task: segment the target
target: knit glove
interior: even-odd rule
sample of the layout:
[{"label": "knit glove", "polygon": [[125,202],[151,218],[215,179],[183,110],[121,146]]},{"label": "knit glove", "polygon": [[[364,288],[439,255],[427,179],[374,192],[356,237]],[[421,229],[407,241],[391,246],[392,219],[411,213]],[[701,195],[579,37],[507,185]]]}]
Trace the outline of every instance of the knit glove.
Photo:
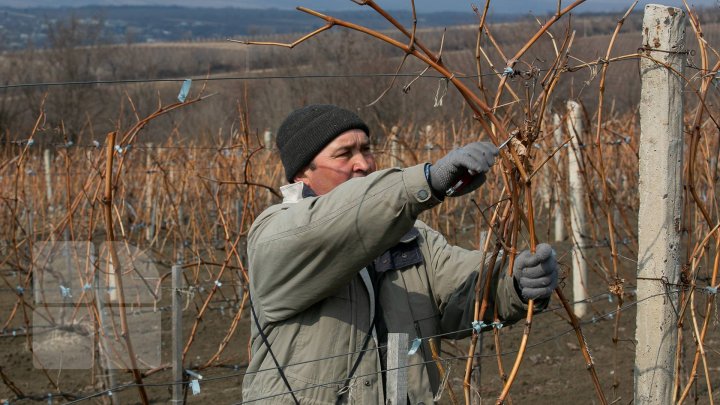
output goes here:
[{"label": "knit glove", "polygon": [[490,142],[474,142],[453,150],[430,167],[430,185],[438,195],[459,196],[472,192],[481,186],[486,180],[485,172],[489,171],[499,153],[499,149]]},{"label": "knit glove", "polygon": [[524,250],[516,257],[513,268],[513,276],[519,291],[524,300],[548,299],[558,283],[558,265],[555,257],[555,253],[549,244],[544,243],[537,245],[535,255],[528,250]]}]

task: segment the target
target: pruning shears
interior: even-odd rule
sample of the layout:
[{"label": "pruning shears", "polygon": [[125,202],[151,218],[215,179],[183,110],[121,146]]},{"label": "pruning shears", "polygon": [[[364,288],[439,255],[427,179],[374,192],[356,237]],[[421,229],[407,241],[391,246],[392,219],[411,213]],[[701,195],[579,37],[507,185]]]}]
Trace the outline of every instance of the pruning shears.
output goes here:
[{"label": "pruning shears", "polygon": [[[451,196],[462,189],[464,185],[468,184],[468,183],[478,174],[471,170],[468,170],[458,181],[456,184],[446,191],[446,196]],[[509,138],[502,143],[498,146],[498,150],[500,150],[507,146],[512,139],[516,136],[516,131],[510,134]]]}]

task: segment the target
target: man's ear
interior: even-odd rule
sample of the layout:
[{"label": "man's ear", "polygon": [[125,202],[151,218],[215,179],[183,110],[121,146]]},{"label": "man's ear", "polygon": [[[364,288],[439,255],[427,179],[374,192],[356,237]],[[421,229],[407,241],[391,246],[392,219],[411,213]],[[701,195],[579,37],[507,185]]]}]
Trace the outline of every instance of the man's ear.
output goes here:
[{"label": "man's ear", "polygon": [[315,166],[313,162],[310,163],[310,164],[300,169],[297,173],[293,178],[294,183],[295,182],[302,182],[309,186],[309,173],[307,172],[314,170]]},{"label": "man's ear", "polygon": [[293,182],[302,182],[306,184],[307,184],[308,178],[306,171],[309,169],[306,167],[302,169],[293,177]]}]

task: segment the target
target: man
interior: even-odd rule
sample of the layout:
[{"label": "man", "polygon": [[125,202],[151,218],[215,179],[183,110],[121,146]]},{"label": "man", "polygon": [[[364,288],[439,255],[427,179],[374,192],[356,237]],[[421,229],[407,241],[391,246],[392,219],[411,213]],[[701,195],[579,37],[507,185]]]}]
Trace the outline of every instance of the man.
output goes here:
[{"label": "man", "polygon": [[457,338],[470,335],[474,312],[474,289],[479,272],[493,277],[486,322],[491,322],[494,306],[503,322],[515,322],[527,312],[527,299],[534,299],[538,310],[544,309],[557,282],[557,266],[552,249],[546,244],[539,245],[535,254],[526,251],[517,256],[513,277],[481,267],[482,252],[470,251],[449,245],[440,234],[416,219],[420,213],[441,203],[448,193],[468,172],[475,176],[452,194],[453,198],[481,187],[499,152],[491,143],[473,143],[453,151],[434,164],[423,164],[405,169],[394,168],[377,171],[370,147],[368,127],[356,114],[333,105],[311,105],[292,112],[281,125],[276,140],[289,184],[281,188],[285,200],[265,210],[252,225],[248,240],[252,310],[252,357],[243,382],[243,400],[283,404],[385,404],[384,370],[387,333],[408,333],[409,339],[422,338],[420,349],[408,358],[408,403],[430,405],[441,384],[426,337],[444,334]]}]

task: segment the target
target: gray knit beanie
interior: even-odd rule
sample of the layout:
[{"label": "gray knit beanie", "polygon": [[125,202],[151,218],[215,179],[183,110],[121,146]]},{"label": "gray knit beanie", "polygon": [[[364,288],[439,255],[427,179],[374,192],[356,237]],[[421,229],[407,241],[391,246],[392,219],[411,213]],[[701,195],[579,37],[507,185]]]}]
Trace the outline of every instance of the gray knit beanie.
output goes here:
[{"label": "gray knit beanie", "polygon": [[278,131],[276,141],[285,170],[286,178],[290,184],[299,170],[308,165],[323,148],[341,134],[352,129],[360,129],[369,135],[369,128],[357,114],[334,105],[309,105],[291,112],[281,125]]}]

